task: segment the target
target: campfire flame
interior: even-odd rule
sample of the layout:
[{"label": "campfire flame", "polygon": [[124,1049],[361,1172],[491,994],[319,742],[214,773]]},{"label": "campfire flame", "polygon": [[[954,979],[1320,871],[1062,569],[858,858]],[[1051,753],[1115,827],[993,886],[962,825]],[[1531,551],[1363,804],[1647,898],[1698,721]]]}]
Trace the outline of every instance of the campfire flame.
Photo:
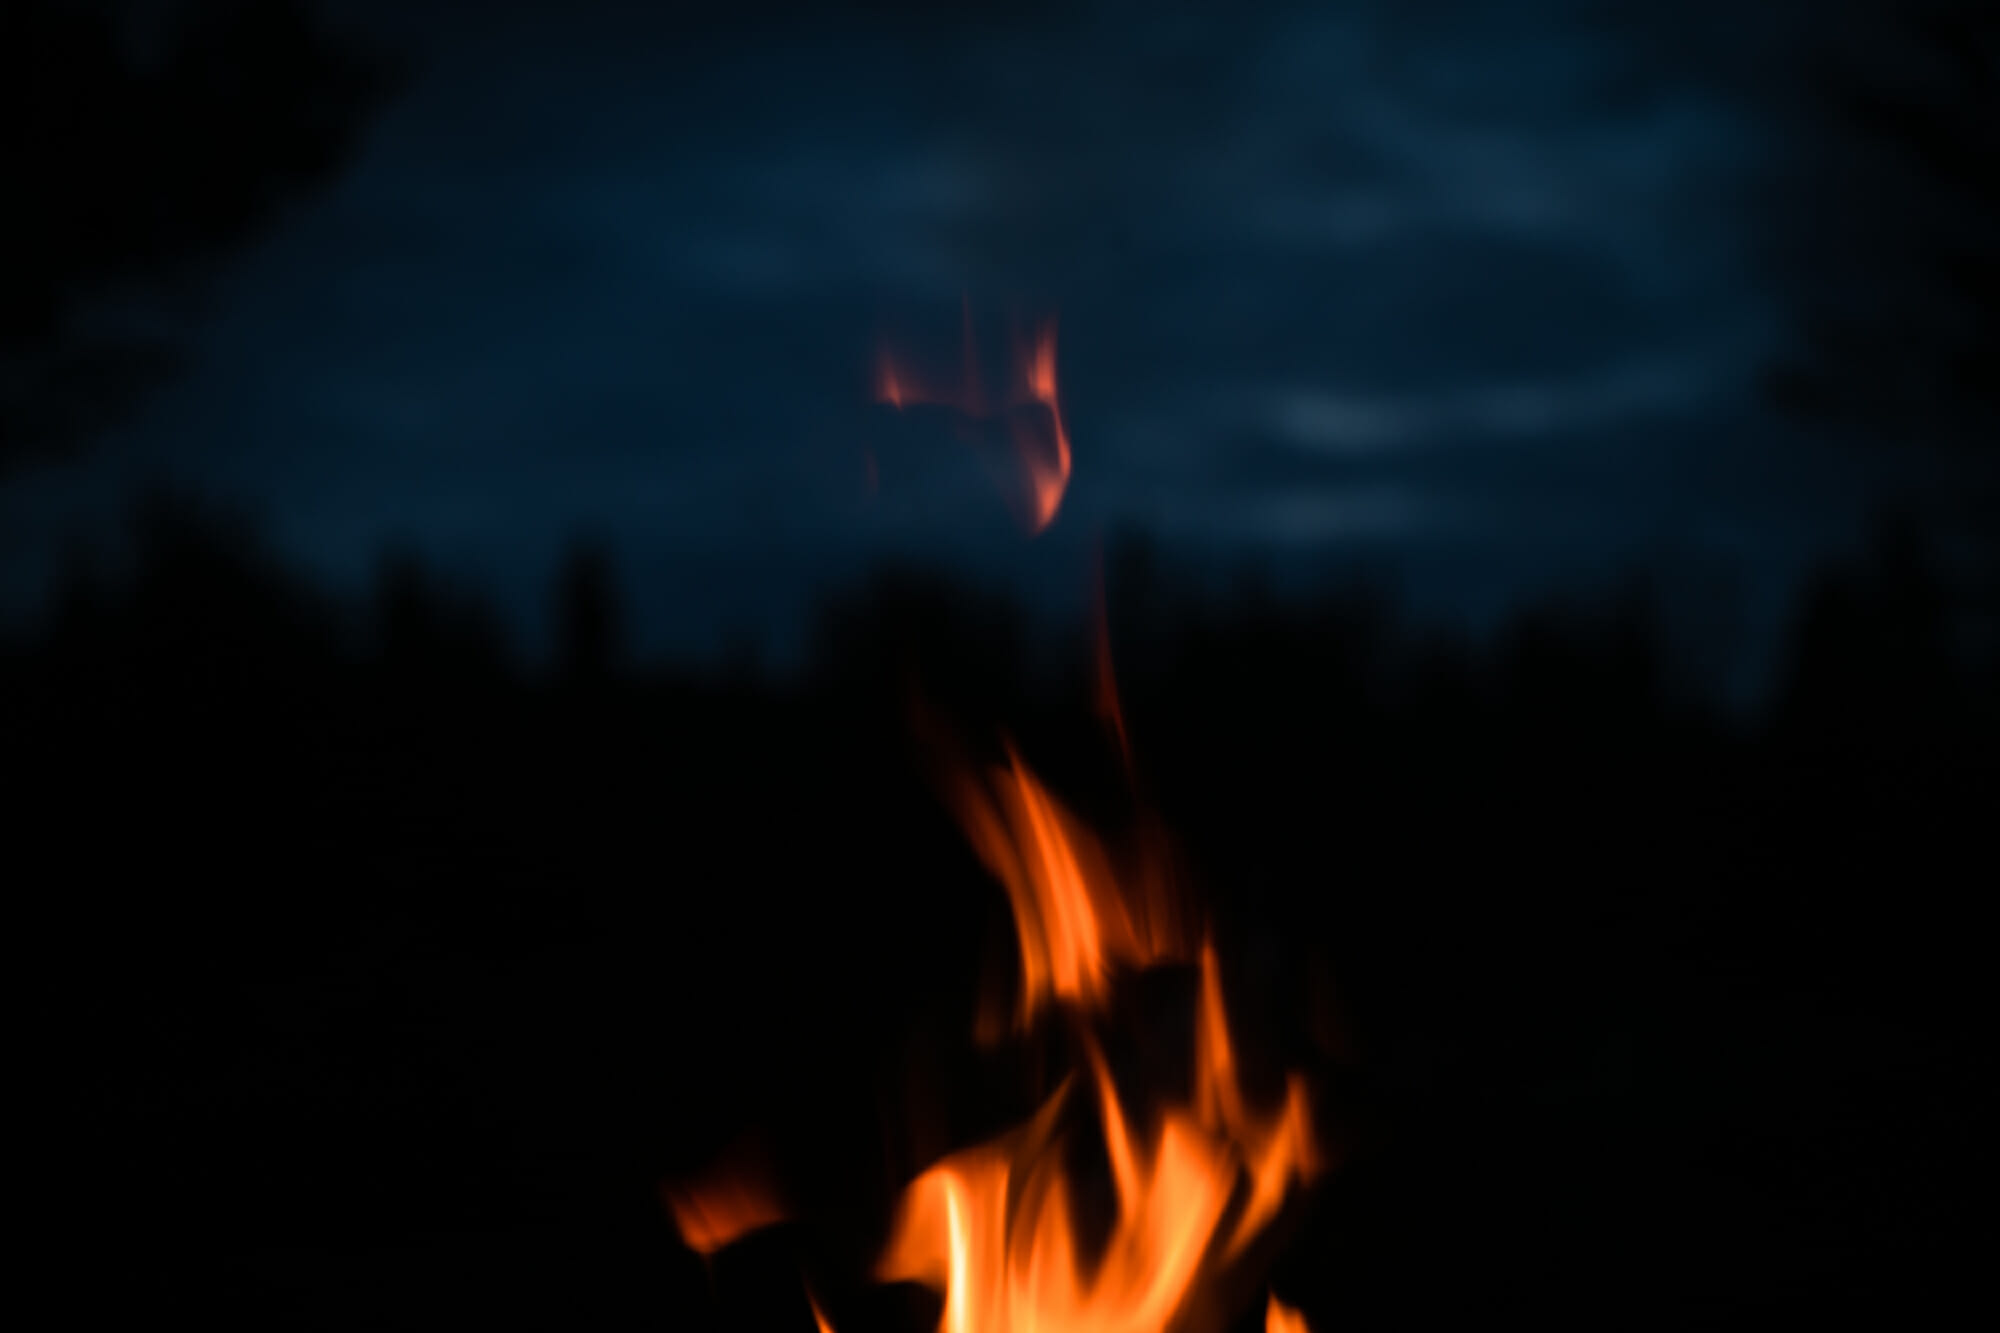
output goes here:
[{"label": "campfire flame", "polygon": [[[1224,1000],[1222,971],[1213,934],[1185,909],[1158,824],[1142,809],[1137,857],[1121,863],[1005,743],[1003,762],[981,766],[953,757],[945,774],[945,792],[970,844],[1007,893],[1022,963],[1012,1028],[1018,1035],[1053,1017],[1076,1037],[1077,1064],[1026,1122],[992,1140],[952,1153],[923,1170],[904,1189],[874,1275],[879,1281],[923,1283],[944,1297],[938,1333],[1219,1333],[1242,1301],[1260,1252],[1296,1192],[1326,1170],[1307,1080],[1292,1072],[1276,1105],[1263,1105],[1247,1090]],[[1192,967],[1195,981],[1191,1074],[1182,1089],[1152,1089],[1129,1105],[1099,1035],[1123,981],[1141,970],[1169,964]],[[667,1203],[684,1241],[703,1257],[787,1215],[760,1159],[738,1159],[692,1183],[668,1188]],[[1070,471],[1069,444],[1056,399],[1053,325],[1047,325],[1027,354],[1014,406],[1039,405],[1053,424],[1053,453],[1021,446],[1032,490],[1034,531],[1054,520]],[[974,417],[984,414],[967,313],[965,383],[949,395],[929,391],[893,358],[881,361],[877,394],[893,406],[941,402]],[[1085,1181],[1072,1140],[1081,1116],[1095,1118],[1113,1201],[1108,1227],[1085,1222]],[[1099,570],[1094,702],[1133,779],[1132,756],[1112,669]],[[1311,1333],[1302,1314],[1267,1292],[1264,1333]],[[981,1013],[975,1032],[984,1041],[1005,1033],[1005,1013]],[[817,1333],[836,1332],[809,1290]]]},{"label": "campfire flame", "polygon": [[[1292,1076],[1283,1103],[1269,1114],[1253,1110],[1240,1083],[1214,945],[1205,937],[1196,950],[1200,980],[1192,1096],[1183,1104],[1152,1107],[1151,1130],[1141,1130],[1120,1095],[1101,1047],[1087,1024],[1079,1028],[1116,1199],[1116,1218],[1094,1264],[1077,1229],[1073,1179],[1059,1130],[1065,1106],[1078,1090],[1072,1073],[1026,1125],[1002,1139],[952,1155],[919,1176],[905,1192],[878,1278],[920,1282],[945,1292],[940,1333],[1152,1333],[1180,1327],[1277,1216],[1294,1184],[1308,1182],[1322,1169],[1305,1080]],[[1179,957],[1174,916],[1158,901],[1124,893],[1099,849],[1010,749],[1009,762],[982,786],[962,789],[959,808],[973,842],[1011,896],[1022,952],[1022,1022],[1051,1004],[1080,1016],[1103,1004],[1116,971]]]},{"label": "campfire flame", "polygon": [[[1303,1316],[1298,1310],[1285,1304],[1274,1295],[1268,1298],[1264,1333],[1309,1333],[1308,1325]],[[831,1333],[823,1327],[821,1333]]]},{"label": "campfire flame", "polygon": [[1051,1001],[1086,1010],[1100,1008],[1109,996],[1113,969],[1142,967],[1184,959],[1191,954],[1170,884],[1162,873],[1147,874],[1133,885],[1140,892],[1126,893],[1102,844],[1038,780],[1009,745],[1006,765],[994,767],[982,778],[969,772],[957,776],[950,793],[961,825],[985,865],[1008,892],[1022,958],[1022,981],[1016,1027],[1024,1031]]},{"label": "campfire flame", "polygon": [[[1229,1315],[1221,1293],[1241,1278],[1242,1261],[1279,1216],[1292,1192],[1324,1170],[1306,1080],[1293,1073],[1276,1108],[1259,1110],[1243,1088],[1214,943],[1205,931],[1191,949],[1167,881],[1155,875],[1120,881],[1104,848],[1008,747],[1006,762],[981,775],[963,774],[953,796],[966,833],[1011,900],[1022,959],[1019,1025],[1053,1011],[1075,1021],[1085,1067],[1070,1074],[1027,1122],[1000,1138],[951,1154],[920,1174],[904,1191],[875,1277],[930,1285],[945,1298],[938,1333],[1213,1333]],[[1192,1085],[1186,1098],[1157,1099],[1138,1114],[1127,1108],[1092,1024],[1121,974],[1191,956],[1198,973]],[[751,1229],[782,1220],[773,1194],[754,1179],[724,1173],[670,1196],[683,1238],[704,1255]],[[1078,1219],[1077,1185],[1065,1133],[1073,1100],[1092,1098],[1115,1196],[1115,1216],[1101,1245],[1087,1242]],[[1266,1333],[1307,1333],[1303,1315],[1269,1297]],[[819,1333],[834,1331],[815,1301]]]},{"label": "campfire flame", "polygon": [[1015,354],[1015,386],[996,409],[989,405],[981,387],[969,304],[963,320],[964,360],[960,383],[953,388],[927,383],[904,360],[886,348],[879,354],[875,385],[876,399],[899,410],[916,406],[945,407],[972,421],[1005,417],[1026,484],[1026,518],[1031,535],[1042,533],[1053,523],[1062,504],[1072,470],[1071,444],[1058,397],[1056,362],[1056,327],[1053,319],[1044,322]]}]

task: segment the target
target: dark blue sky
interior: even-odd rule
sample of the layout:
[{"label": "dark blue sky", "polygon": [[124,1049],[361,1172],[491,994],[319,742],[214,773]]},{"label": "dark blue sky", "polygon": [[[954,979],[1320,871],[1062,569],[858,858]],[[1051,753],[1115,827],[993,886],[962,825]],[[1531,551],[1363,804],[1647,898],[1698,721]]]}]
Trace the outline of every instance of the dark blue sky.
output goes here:
[{"label": "dark blue sky", "polygon": [[[1636,560],[1663,571],[1694,621],[1742,621],[1741,643],[1711,632],[1702,652],[1754,651],[1799,563],[1854,534],[1868,480],[1772,420],[1751,385],[1778,325],[1751,261],[1741,191],[1778,146],[1731,86],[1748,34],[1663,46],[1649,5],[1616,22],[1573,4],[1237,5],[1184,21],[1118,2],[982,25],[685,25],[634,6],[397,6],[349,1],[349,18],[420,53],[418,78],[376,123],[352,169],[235,261],[187,320],[192,367],[137,419],[75,464],[20,480],[0,496],[12,608],[30,606],[56,544],[109,523],[135,484],[162,477],[251,509],[281,552],[342,587],[361,588],[391,540],[488,589],[537,652],[554,561],[572,532],[602,533],[618,552],[640,650],[707,653],[725,631],[754,630],[780,655],[815,593],[890,550],[1012,581],[1053,610],[1079,606],[1089,543],[1110,525],[1137,525],[1215,569],[1252,554],[1299,574],[1360,559],[1397,572],[1417,613],[1478,622],[1520,596],[1605,585]],[[881,338],[953,357],[962,296],[996,333],[1007,310],[1059,313],[1061,383],[1076,472],[1059,522],[1028,543],[978,457],[938,421],[873,405],[868,374]],[[874,450],[882,487],[868,495],[863,457]],[[1729,612],[1718,591],[1735,579],[1746,601]]]}]

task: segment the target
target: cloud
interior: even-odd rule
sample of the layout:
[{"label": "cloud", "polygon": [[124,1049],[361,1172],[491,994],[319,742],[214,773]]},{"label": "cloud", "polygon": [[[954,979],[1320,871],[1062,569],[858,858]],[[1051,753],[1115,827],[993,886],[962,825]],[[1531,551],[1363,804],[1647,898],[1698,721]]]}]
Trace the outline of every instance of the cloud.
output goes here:
[{"label": "cloud", "polygon": [[1262,490],[1226,499],[1208,497],[1195,504],[1182,495],[1161,496],[1147,513],[1157,530],[1171,539],[1219,540],[1229,545],[1311,546],[1334,541],[1381,541],[1439,532],[1460,517],[1439,498],[1403,486],[1334,486],[1308,490],[1290,488]]},{"label": "cloud", "polygon": [[1717,387],[1718,376],[1705,366],[1671,361],[1644,361],[1597,374],[1564,380],[1528,381],[1393,397],[1369,397],[1315,386],[1247,390],[1231,414],[1269,430],[1277,439],[1306,452],[1364,456],[1425,446],[1499,437],[1514,438],[1560,434],[1698,405]]}]

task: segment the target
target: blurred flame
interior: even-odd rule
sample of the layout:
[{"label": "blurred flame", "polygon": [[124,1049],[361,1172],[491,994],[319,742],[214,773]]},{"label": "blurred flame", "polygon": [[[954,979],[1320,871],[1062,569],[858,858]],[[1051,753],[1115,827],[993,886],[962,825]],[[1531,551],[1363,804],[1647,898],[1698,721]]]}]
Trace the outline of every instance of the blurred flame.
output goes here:
[{"label": "blurred flame", "polygon": [[1196,1043],[1196,1103],[1198,1120],[1205,1129],[1221,1134],[1242,1147],[1252,1189],[1226,1246],[1226,1254],[1236,1255],[1275,1217],[1293,1180],[1306,1181],[1319,1173],[1321,1165],[1312,1130],[1310,1102],[1304,1079],[1296,1073],[1288,1077],[1285,1101],[1274,1115],[1258,1116],[1247,1107],[1237,1080],[1236,1063],[1223,1004],[1218,964],[1212,944],[1204,940],[1200,958],[1200,996]]},{"label": "blurred flame", "polygon": [[1056,325],[1051,318],[1016,355],[1017,387],[996,409],[989,407],[981,386],[969,303],[963,311],[963,364],[960,383],[954,388],[925,383],[906,363],[884,347],[878,354],[875,378],[875,397],[899,410],[915,406],[940,406],[972,419],[1006,416],[1027,487],[1028,524],[1032,536],[1048,529],[1059,512],[1072,470],[1071,444],[1059,402],[1056,367]]},{"label": "blurred flame", "polygon": [[1032,530],[1037,533],[1046,529],[1053,521],[1061,505],[1071,474],[1072,460],[1070,444],[1057,396],[1055,326],[1052,319],[1038,332],[1028,359],[1027,392],[1030,401],[1047,410],[1053,448],[1052,457],[1042,452],[1024,424],[1017,418],[1015,424],[1016,441],[1032,488],[1033,508]]},{"label": "blurred flame", "polygon": [[[1309,1325],[1300,1311],[1279,1301],[1273,1293],[1268,1299],[1265,1322],[1265,1333],[1310,1333]],[[823,1327],[822,1333],[828,1333]]]},{"label": "blurred flame", "polygon": [[749,1233],[787,1220],[787,1212],[762,1158],[739,1147],[694,1180],[664,1185],[661,1193],[684,1244],[706,1258]]},{"label": "blurred flame", "polygon": [[879,355],[876,382],[876,395],[879,401],[883,401],[900,410],[914,402],[928,401],[927,396],[916,394],[905,388],[905,373],[896,363],[887,351]]},{"label": "blurred flame", "polygon": [[1099,717],[1110,729],[1116,741],[1129,778],[1134,776],[1131,750],[1113,665],[1101,548],[1095,556],[1093,621],[1094,635],[1094,704]]},{"label": "blurred flame", "polygon": [[1122,893],[1102,844],[1046,790],[1009,745],[1006,762],[984,773],[959,773],[950,794],[965,833],[986,866],[1007,891],[1021,953],[1023,978],[1016,1024],[1024,1029],[1050,1000],[1083,1009],[1098,1008],[1107,997],[1114,967],[1142,967],[1188,956],[1178,911],[1165,876],[1149,875],[1137,879],[1138,895]]}]

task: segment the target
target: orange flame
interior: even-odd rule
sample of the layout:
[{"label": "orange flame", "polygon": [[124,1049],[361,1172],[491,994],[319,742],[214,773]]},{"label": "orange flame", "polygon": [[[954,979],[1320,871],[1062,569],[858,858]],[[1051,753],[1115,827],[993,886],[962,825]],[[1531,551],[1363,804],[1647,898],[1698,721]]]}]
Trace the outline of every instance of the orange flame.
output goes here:
[{"label": "orange flame", "polygon": [[[1133,1125],[1095,1038],[1084,1038],[1117,1205],[1111,1233],[1093,1266],[1073,1220],[1073,1181],[1056,1127],[1071,1085],[1067,1081],[1027,1125],[1007,1137],[951,1156],[918,1177],[906,1191],[878,1277],[942,1287],[946,1301],[939,1333],[1160,1333],[1185,1318],[1278,1215],[1293,1184],[1310,1180],[1320,1169],[1305,1082],[1294,1075],[1281,1108],[1268,1115],[1252,1110],[1240,1084],[1213,945],[1205,939],[1199,948],[1200,984],[1193,1094],[1188,1104],[1159,1109],[1149,1135]],[[1008,767],[959,796],[969,835],[1010,894],[1021,939],[1024,976],[1023,1019],[1050,998],[1083,1010],[1101,999],[1116,963],[1142,964],[1173,956],[1169,913],[1122,892],[1098,849],[1010,750]]]},{"label": "orange flame", "polygon": [[[1128,1113],[1102,1049],[1087,1024],[1079,1027],[1116,1205],[1109,1235],[1101,1246],[1088,1243],[1076,1218],[1076,1181],[1063,1127],[1077,1075],[1068,1076],[1027,1123],[992,1141],[952,1154],[920,1174],[904,1191],[876,1275],[881,1281],[914,1281],[943,1291],[940,1333],[1213,1333],[1226,1316],[1219,1301],[1255,1241],[1276,1221],[1293,1191],[1323,1170],[1305,1079],[1291,1075],[1281,1105],[1267,1112],[1253,1106],[1242,1085],[1214,943],[1205,934],[1192,952],[1198,969],[1192,1086],[1186,1099],[1153,1106],[1146,1120]],[[1105,1001],[1116,971],[1188,956],[1171,899],[1160,877],[1120,883],[1104,850],[1008,747],[1006,764],[961,781],[954,795],[969,838],[1011,898],[1022,955],[1021,1023],[1053,1003],[1081,1022]],[[784,1216],[774,1191],[740,1161],[694,1186],[668,1192],[684,1240],[704,1255]],[[1266,1333],[1309,1333],[1301,1316],[1271,1297]],[[817,1333],[834,1331],[814,1300]]]},{"label": "orange flame", "polygon": [[1027,365],[1027,393],[1029,401],[1047,411],[1053,447],[1052,456],[1041,455],[1022,421],[1015,421],[1016,440],[1032,489],[1033,510],[1032,531],[1039,534],[1053,522],[1063,500],[1072,469],[1071,447],[1057,397],[1055,324],[1051,319],[1037,335]]},{"label": "orange flame", "polygon": [[997,413],[989,409],[979,379],[969,304],[963,316],[964,362],[960,384],[953,389],[924,383],[905,363],[885,349],[878,356],[875,383],[875,398],[900,410],[918,405],[946,407],[972,420],[1003,414],[1009,423],[1027,488],[1027,521],[1032,536],[1051,526],[1062,504],[1072,470],[1072,450],[1057,391],[1055,322],[1047,320],[1016,358],[1019,384]]},{"label": "orange flame", "polygon": [[[1072,1219],[1071,1185],[1054,1127],[1069,1085],[1065,1084],[1026,1128],[1005,1139],[948,1158],[919,1177],[906,1192],[878,1277],[942,1287],[946,1300],[939,1333],[1009,1333],[1021,1329],[1046,1329],[1056,1333],[1158,1333],[1174,1325],[1269,1221],[1279,1201],[1269,1188],[1314,1171],[1309,1143],[1251,1122],[1252,1133],[1240,1140],[1183,1108],[1169,1109],[1143,1144],[1129,1122],[1102,1056],[1093,1045],[1090,1053],[1100,1117],[1117,1200],[1117,1221],[1093,1268]],[[1303,1103],[1294,1091],[1280,1123],[1302,1123]]]},{"label": "orange flame", "polygon": [[[1265,1324],[1265,1333],[1310,1333],[1310,1328],[1302,1313],[1295,1308],[1284,1304],[1273,1294],[1268,1297]],[[829,1333],[824,1328],[821,1333]]]},{"label": "orange flame", "polygon": [[762,1157],[740,1144],[693,1181],[664,1184],[661,1195],[685,1245],[705,1257],[731,1245],[745,1235],[787,1220],[787,1212]]},{"label": "orange flame", "polygon": [[[817,1300],[808,1292],[808,1300],[815,1322],[817,1333],[834,1333],[833,1329]],[[1305,1333],[1303,1326],[1296,1333]]]},{"label": "orange flame", "polygon": [[1017,1023],[1024,1029],[1050,1000],[1085,1010],[1099,1007],[1107,996],[1114,967],[1142,967],[1187,956],[1178,909],[1164,876],[1147,876],[1138,882],[1151,892],[1130,897],[1120,892],[1104,847],[1040,783],[1010,746],[1006,765],[995,767],[983,778],[961,775],[951,793],[964,830],[984,863],[1008,892],[1022,957],[1022,984]]}]

